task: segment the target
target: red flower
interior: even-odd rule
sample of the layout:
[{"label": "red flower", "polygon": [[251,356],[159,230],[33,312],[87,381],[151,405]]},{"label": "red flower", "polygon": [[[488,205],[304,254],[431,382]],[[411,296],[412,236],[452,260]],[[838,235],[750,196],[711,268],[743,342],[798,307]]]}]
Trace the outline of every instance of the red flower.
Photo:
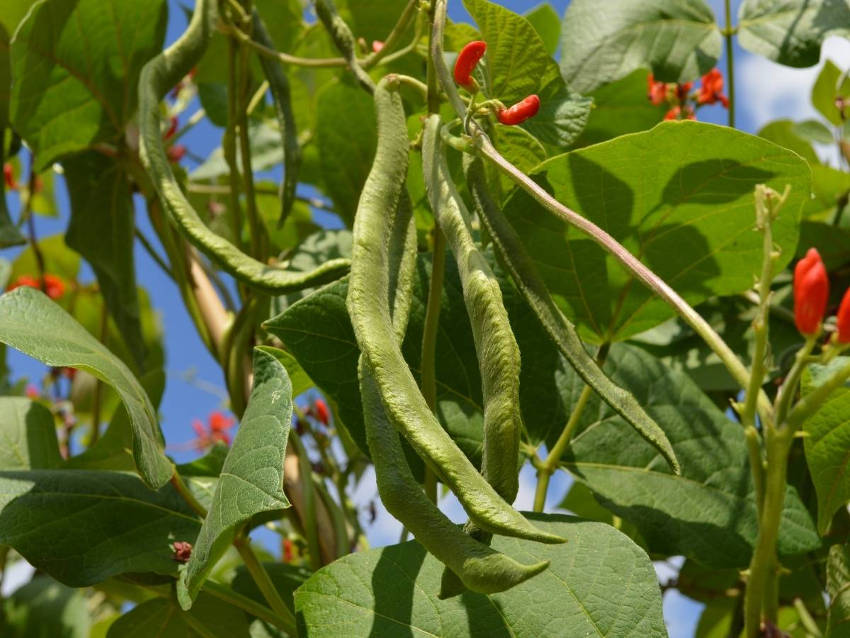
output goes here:
[{"label": "red flower", "polygon": [[179,124],[178,118],[175,116],[170,117],[170,124],[168,129],[163,135],[163,140],[169,140],[174,136],[177,131]]},{"label": "red flower", "polygon": [[283,540],[283,562],[287,563],[291,563],[294,558],[294,545],[291,539],[287,538]]},{"label": "red flower", "polygon": [[317,398],[314,403],[312,413],[316,419],[326,426],[329,424],[329,410],[325,401],[321,398]]},{"label": "red flower", "polygon": [[818,251],[814,248],[810,248],[805,257],[798,262],[795,268],[793,286],[795,323],[800,333],[804,335],[812,335],[817,333],[826,310],[829,293],[829,284],[827,272]]},{"label": "red flower", "polygon": [[667,84],[663,82],[658,82],[654,80],[654,76],[651,72],[647,77],[648,89],[648,98],[653,105],[660,105],[666,101],[667,97]]},{"label": "red flower", "polygon": [[506,109],[498,111],[497,116],[499,121],[505,125],[517,125],[534,116],[538,113],[540,106],[540,98],[536,95],[532,94],[516,104]]},{"label": "red flower", "polygon": [[166,153],[169,161],[173,163],[177,163],[186,155],[187,151],[186,147],[180,144],[178,144],[168,148]]},{"label": "red flower", "polygon": [[6,187],[12,190],[15,190],[19,187],[15,179],[12,165],[9,163],[4,163],[3,168],[4,178]]},{"label": "red flower", "polygon": [[692,108],[688,106],[681,107],[677,105],[671,108],[664,116],[664,120],[682,120],[680,119],[696,120],[695,114]]},{"label": "red flower", "polygon": [[234,419],[216,411],[209,415],[209,424],[206,428],[200,419],[194,419],[192,423],[192,427],[197,436],[194,442],[195,446],[198,451],[203,451],[218,442],[222,442],[228,445],[232,442],[227,430],[231,429],[235,423]]},{"label": "red flower", "polygon": [[171,546],[173,553],[172,559],[181,563],[187,563],[190,559],[193,547],[191,543],[184,541],[176,541]]},{"label": "red flower", "polygon": [[698,104],[715,104],[718,100],[727,109],[729,105],[728,98],[722,93],[724,85],[724,78],[722,73],[716,67],[701,77],[701,85],[697,99]]},{"label": "red flower", "polygon": [[[63,296],[65,289],[65,284],[58,276],[48,273],[44,275],[44,288],[47,295],[52,299],[57,299]],[[43,289],[39,279],[26,275],[21,275],[8,285],[7,290],[9,291],[22,286],[32,287],[38,289]]]},{"label": "red flower", "polygon": [[677,99],[680,103],[686,100],[690,91],[693,86],[693,82],[688,82],[683,84],[676,84],[675,90]]},{"label": "red flower", "polygon": [[840,343],[850,343],[850,288],[845,293],[841,302],[837,315],[837,338]]}]

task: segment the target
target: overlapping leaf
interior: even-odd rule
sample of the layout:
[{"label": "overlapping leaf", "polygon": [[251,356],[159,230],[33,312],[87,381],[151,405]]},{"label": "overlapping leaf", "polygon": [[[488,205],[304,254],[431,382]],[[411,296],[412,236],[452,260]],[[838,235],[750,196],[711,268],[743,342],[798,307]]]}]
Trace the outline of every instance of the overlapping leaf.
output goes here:
[{"label": "overlapping leaf", "polygon": [[46,469],[58,467],[62,461],[59,451],[53,414],[45,406],[21,397],[0,397],[0,471],[11,470]]}]

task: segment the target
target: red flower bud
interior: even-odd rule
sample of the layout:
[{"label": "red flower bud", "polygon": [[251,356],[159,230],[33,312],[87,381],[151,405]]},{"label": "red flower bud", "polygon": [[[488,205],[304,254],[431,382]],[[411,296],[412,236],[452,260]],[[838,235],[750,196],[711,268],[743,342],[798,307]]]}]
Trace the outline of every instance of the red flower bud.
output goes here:
[{"label": "red flower bud", "polygon": [[486,50],[486,43],[483,41],[472,41],[463,47],[456,60],[454,68],[454,78],[456,83],[470,91],[474,91],[477,87],[474,80],[471,76],[473,70],[483,56]]},{"label": "red flower bud", "polygon": [[318,421],[327,426],[329,423],[329,410],[326,403],[322,398],[317,398],[314,403],[313,414]]},{"label": "red flower bud", "polygon": [[660,105],[667,100],[667,84],[663,82],[654,81],[654,76],[651,72],[647,78],[648,90],[647,97],[653,105]]},{"label": "red flower bud", "polygon": [[850,343],[850,288],[845,293],[841,302],[837,315],[837,338],[840,343]]},{"label": "red flower bud", "polygon": [[534,116],[538,113],[540,106],[540,100],[537,95],[533,94],[509,108],[499,111],[497,115],[500,122],[505,125],[517,125]]},{"label": "red flower bud", "polygon": [[187,563],[190,559],[193,547],[191,543],[184,541],[176,541],[170,546],[173,552],[172,559],[181,563]]},{"label": "red flower bud", "polygon": [[810,248],[805,257],[797,263],[794,273],[794,305],[795,323],[800,333],[804,335],[812,335],[818,332],[822,320],[825,313],[829,294],[829,284],[827,272],[818,251],[814,248]]},{"label": "red flower bud", "polygon": [[11,190],[15,190],[19,187],[15,179],[12,165],[9,163],[4,163],[3,168],[4,178],[6,187]]},{"label": "red flower bud", "polygon": [[187,151],[186,147],[180,144],[169,147],[166,153],[168,158],[170,162],[175,163],[179,162],[186,154]]}]

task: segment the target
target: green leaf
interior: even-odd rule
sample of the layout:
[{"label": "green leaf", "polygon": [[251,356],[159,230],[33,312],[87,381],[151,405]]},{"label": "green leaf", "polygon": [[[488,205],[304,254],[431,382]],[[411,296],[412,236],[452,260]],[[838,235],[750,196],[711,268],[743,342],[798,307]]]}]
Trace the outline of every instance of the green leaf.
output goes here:
[{"label": "green leaf", "polygon": [[790,120],[776,120],[764,126],[757,134],[759,136],[793,151],[802,157],[813,166],[819,164],[820,161],[810,142],[802,138],[795,130],[795,123]]},{"label": "green leaf", "polygon": [[[310,576],[311,572],[305,568],[290,564],[278,562],[264,562],[263,566],[284,602],[289,608],[293,608],[294,602],[293,596],[296,589],[304,583]],[[233,590],[246,596],[263,605],[268,605],[267,601],[257,586],[255,581],[244,565],[239,565],[236,569],[236,573],[231,583]]]},{"label": "green leaf", "polygon": [[[743,429],[728,419],[685,373],[671,371],[639,348],[618,344],[612,347],[604,368],[615,383],[631,390],[650,415],[663,425],[682,467],[682,476],[672,475],[664,458],[596,397],[591,397],[564,462],[566,468],[593,491],[603,506],[636,526],[651,552],[666,555],[684,555],[712,568],[747,566],[757,533],[756,509]],[[794,488],[788,487],[778,543],[779,555],[793,555],[816,549],[821,543],[810,517]],[[563,403],[573,405],[582,385],[572,382],[569,371],[563,372]]]},{"label": "green leaf", "polygon": [[850,192],[850,174],[827,165],[812,165],[812,198],[806,202],[803,212],[804,220],[819,221],[832,225],[843,208],[847,206],[847,197]]},{"label": "green leaf", "polygon": [[90,638],[89,632],[91,624],[86,597],[82,591],[65,586],[44,575],[38,575],[30,582],[19,588],[3,603],[4,621],[0,621],[0,625],[6,638]]},{"label": "green leaf", "polygon": [[544,44],[547,52],[550,56],[554,56],[559,45],[560,33],[560,19],[558,14],[554,8],[547,2],[543,2],[524,14],[524,16],[534,28],[537,32]]},{"label": "green leaf", "polygon": [[50,411],[43,405],[21,397],[0,397],[0,470],[48,469],[58,467],[62,462],[57,440],[54,418]]},{"label": "green leaf", "polygon": [[34,566],[69,586],[80,587],[100,582],[114,575],[129,572],[152,572],[175,576],[178,564],[172,560],[169,544],[176,540],[194,540],[201,524],[179,495],[170,486],[155,492],[149,489],[134,475],[114,472],[74,470],[0,471],[0,543],[12,546]]},{"label": "green leaf", "polygon": [[86,152],[64,161],[63,166],[71,204],[71,217],[66,236],[67,245],[81,254],[91,265],[95,273],[107,308],[131,352],[138,368],[142,368],[145,358],[145,349],[136,284],[134,252],[134,210],[130,186],[125,171],[114,159],[97,152]]},{"label": "green leaf", "polygon": [[137,469],[145,483],[155,489],[164,485],[171,477],[172,465],[163,452],[163,439],[158,425],[156,413],[147,394],[128,368],[71,317],[39,291],[28,287],[20,287],[0,297],[0,341],[51,366],[80,368],[116,389],[129,413],[133,432],[133,454]]},{"label": "green leaf", "polygon": [[[607,231],[693,305],[711,296],[739,293],[750,288],[762,265],[762,242],[752,230],[755,218],[753,188],[763,182],[780,192],[790,184],[790,197],[774,226],[774,241],[781,252],[778,269],[789,263],[797,242],[800,208],[808,198],[810,175],[807,164],[795,154],[763,140],[729,128],[694,122],[665,122],[647,132],[627,136],[551,158],[537,168],[533,178],[550,191],[556,199]],[[585,235],[557,218],[519,189],[504,207],[557,303],[573,318],[585,338],[599,342],[624,339],[659,324],[674,315],[673,309],[636,281],[615,259]]]},{"label": "green leaf", "polygon": [[825,634],[825,638],[850,638],[850,546],[846,545],[836,544],[830,548],[826,567],[827,585],[827,590],[831,599],[828,610],[827,628]]},{"label": "green leaf", "polygon": [[661,599],[654,571],[645,553],[624,536],[608,525],[557,515],[527,515],[542,529],[569,539],[564,545],[551,546],[498,536],[493,539],[493,548],[521,561],[552,561],[548,570],[503,593],[487,596],[470,593],[445,600],[437,599],[443,566],[416,541],[348,555],[317,572],[295,592],[296,609],[309,635],[345,636],[349,638],[418,636],[550,638],[565,636],[615,636],[622,638],[667,635],[661,612]]},{"label": "green leaf", "polygon": [[811,98],[812,104],[829,122],[836,126],[841,126],[843,122],[840,112],[835,103],[837,97],[850,97],[850,78],[844,76],[840,68],[835,65],[831,60],[827,59],[824,64],[812,88]]},{"label": "green leaf", "polygon": [[30,7],[34,4],[36,0],[4,0],[0,9],[0,134],[9,125],[9,105],[11,86],[11,63],[10,46],[11,40],[19,23],[25,16]]},{"label": "green leaf", "polygon": [[333,202],[335,212],[350,226],[352,222],[361,191],[373,160],[376,144],[376,122],[373,101],[361,88],[342,82],[335,82],[320,90],[316,97],[317,105],[315,134],[322,174],[329,177],[324,182],[324,189]]},{"label": "green leaf", "polygon": [[106,634],[106,638],[247,638],[249,634],[249,621],[246,615],[239,609],[207,594],[202,594],[191,611],[182,611],[173,600],[158,598],[141,603],[113,623]]},{"label": "green leaf", "polygon": [[[804,439],[806,458],[817,494],[818,506],[818,529],[822,534],[826,532],[836,510],[850,500],[850,475],[847,462],[847,451],[850,446],[850,388],[842,387],[831,393],[815,413],[804,422],[803,428],[808,435]],[[850,357],[837,357],[828,366],[811,365],[804,376],[802,390],[804,395],[810,393],[836,371],[850,363]]]},{"label": "green leaf", "polygon": [[832,132],[821,122],[817,120],[806,120],[801,122],[796,123],[793,128],[794,133],[810,142],[820,144],[833,144],[835,141]]},{"label": "green leaf", "polygon": [[[259,172],[267,170],[283,163],[283,152],[280,132],[272,120],[259,121],[253,120],[249,122],[249,140],[251,147],[251,164],[254,171]],[[229,176],[230,170],[225,158],[223,149],[219,146],[212,151],[203,164],[194,169],[189,176],[191,180],[198,181],[214,179],[223,176]],[[237,166],[242,167],[241,152],[237,146]]]},{"label": "green leaf", "polygon": [[93,147],[99,143],[116,143],[124,138],[124,129],[136,110],[138,77],[142,66],[162,49],[167,18],[167,8],[164,0],[124,0],[105,11],[102,0],[45,0],[35,6],[18,29],[11,48],[13,83],[11,98],[11,118],[15,129],[29,144],[36,156],[36,168],[40,171],[64,155]]},{"label": "green leaf", "polygon": [[648,130],[660,122],[667,108],[667,105],[653,105],[647,97],[647,70],[639,69],[621,79],[597,88],[590,96],[593,101],[593,107],[587,125],[576,143],[577,147],[598,143],[629,133]]},{"label": "green leaf", "polygon": [[254,386],[232,447],[226,458],[214,494],[212,505],[202,527],[185,572],[178,583],[178,598],[183,609],[190,608],[208,574],[233,540],[239,528],[257,514],[282,510],[291,506],[283,490],[283,464],[292,417],[292,389],[284,364],[275,357],[275,349],[258,347],[254,350]]},{"label": "green leaf", "polygon": [[828,35],[850,35],[850,6],[843,0],[744,0],[740,6],[738,17],[738,39],[743,48],[786,66],[799,67],[812,66],[818,62],[821,44]]},{"label": "green leaf", "polygon": [[574,90],[587,93],[605,84],[621,79],[639,67],[651,69],[659,81],[684,82],[693,80],[713,67],[721,53],[722,37],[710,7],[702,0],[625,0],[601,3],[596,0],[572,0],[565,13],[561,36],[562,46],[560,68],[564,78]]}]

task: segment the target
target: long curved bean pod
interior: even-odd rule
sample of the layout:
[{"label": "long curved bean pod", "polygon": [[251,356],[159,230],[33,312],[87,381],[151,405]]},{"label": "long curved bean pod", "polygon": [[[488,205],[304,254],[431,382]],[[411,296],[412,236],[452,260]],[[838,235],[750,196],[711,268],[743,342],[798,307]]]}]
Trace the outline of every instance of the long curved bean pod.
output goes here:
[{"label": "long curved bean pod", "polygon": [[159,104],[163,96],[200,60],[215,29],[217,10],[216,0],[197,0],[195,10],[186,31],[168,48],[145,65],[139,79],[139,117],[141,158],[163,205],[186,239],[235,278],[247,284],[271,293],[284,293],[331,281],[344,274],[349,265],[348,259],[329,260],[311,272],[293,272],[266,264],[248,256],[228,241],[212,232],[204,223],[183,194],[166,157],[160,132]]},{"label": "long curved bean pod", "polygon": [[315,0],[315,7],[317,15],[328,32],[335,45],[347,62],[350,69],[355,75],[361,86],[371,94],[375,89],[375,84],[369,75],[359,63],[356,57],[356,41],[348,25],[338,14],[335,6],[332,0]]},{"label": "long curved bean pod", "polygon": [[362,191],[354,224],[352,267],[347,303],[358,344],[374,376],[387,417],[406,437],[417,452],[455,493],[472,519],[486,531],[546,542],[563,542],[560,537],[539,530],[503,500],[474,467],[441,426],[428,407],[402,355],[391,319],[387,293],[389,286],[388,228],[384,216],[398,206],[407,168],[409,147],[405,117],[396,77],[387,75],[377,86],[375,98],[378,121],[378,148],[372,168]]},{"label": "long curved bean pod", "polygon": [[466,308],[469,316],[480,367],[484,405],[484,427],[482,473],[486,479],[507,502],[513,502],[518,489],[518,473],[519,447],[522,424],[519,403],[520,352],[511,328],[498,283],[486,260],[474,243],[469,224],[469,213],[451,179],[440,137],[440,116],[435,114],[426,121],[422,149],[424,180],[432,211],[456,259],[461,281]]},{"label": "long curved bean pod", "polygon": [[[296,198],[296,188],[301,160],[301,152],[297,137],[296,123],[291,104],[291,93],[288,79],[279,61],[266,56],[259,56],[259,60],[271,92],[278,122],[280,127],[284,154],[284,176],[281,186],[281,213],[277,224],[278,228],[282,227],[291,210]],[[274,44],[256,8],[253,13],[253,33],[255,41],[268,48],[274,48]]]},{"label": "long curved bean pod", "polygon": [[680,474],[680,467],[674,451],[664,431],[643,409],[632,394],[612,382],[604,373],[585,349],[574,327],[553,302],[531,259],[516,232],[489,194],[482,160],[478,157],[465,159],[465,170],[468,184],[477,213],[490,234],[494,244],[519,290],[561,352],[585,383],[593,389],[606,403],[635,428],[637,432],[660,452],[676,474]]}]

